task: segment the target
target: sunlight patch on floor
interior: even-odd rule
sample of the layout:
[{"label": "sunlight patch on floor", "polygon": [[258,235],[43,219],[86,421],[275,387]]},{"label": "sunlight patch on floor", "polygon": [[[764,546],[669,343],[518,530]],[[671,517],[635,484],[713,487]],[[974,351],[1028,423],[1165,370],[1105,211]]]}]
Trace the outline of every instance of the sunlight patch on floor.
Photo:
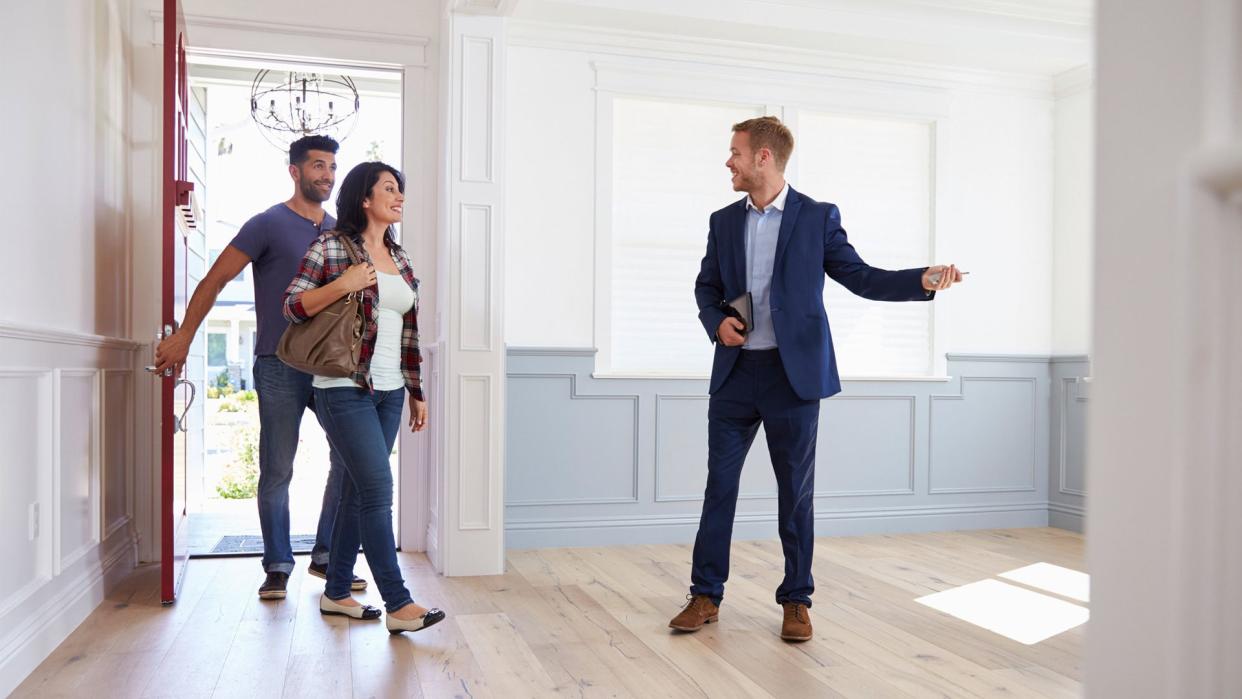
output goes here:
[{"label": "sunlight patch on floor", "polygon": [[988,579],[918,598],[919,603],[1027,645],[1035,644],[1081,625],[1088,620],[1089,610],[1085,607],[997,580]]},{"label": "sunlight patch on floor", "polygon": [[1042,562],[1003,573],[998,576],[1027,586],[1036,588],[1085,603],[1089,601],[1089,575],[1085,573],[1047,563]]}]

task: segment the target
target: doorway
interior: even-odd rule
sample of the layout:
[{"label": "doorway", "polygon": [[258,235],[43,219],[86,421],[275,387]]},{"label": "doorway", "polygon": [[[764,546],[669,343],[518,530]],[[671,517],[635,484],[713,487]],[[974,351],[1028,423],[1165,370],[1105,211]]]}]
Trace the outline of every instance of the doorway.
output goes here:
[{"label": "doorway", "polygon": [[[290,197],[293,185],[288,174],[287,136],[266,130],[251,115],[255,80],[263,70],[278,81],[292,71],[342,78],[357,91],[357,114],[335,131],[326,132],[339,141],[337,184],[352,167],[364,161],[383,160],[402,170],[402,73],[396,70],[302,63],[275,57],[240,57],[214,54],[190,57],[189,72],[192,111],[189,139],[190,167],[201,212],[198,257],[205,273],[250,217]],[[187,493],[191,556],[260,556],[263,550],[256,498],[259,472],[259,422],[253,375],[256,324],[252,267],[248,266],[224,287],[199,331],[185,371],[201,390],[190,433]],[[311,552],[328,471],[328,445],[314,413],[306,411],[302,418],[299,445],[289,490],[291,541],[295,555]],[[401,505],[399,446],[390,455],[395,486],[393,515],[395,531]],[[335,190],[323,207],[335,216]],[[331,105],[342,112],[351,108],[349,103]]]}]

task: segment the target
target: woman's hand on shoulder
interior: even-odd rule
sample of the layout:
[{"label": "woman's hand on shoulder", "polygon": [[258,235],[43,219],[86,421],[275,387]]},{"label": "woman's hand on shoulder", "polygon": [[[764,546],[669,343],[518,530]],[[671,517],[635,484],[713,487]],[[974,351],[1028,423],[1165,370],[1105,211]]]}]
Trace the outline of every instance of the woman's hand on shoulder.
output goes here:
[{"label": "woman's hand on shoulder", "polygon": [[336,283],[347,293],[352,293],[370,287],[376,283],[376,271],[370,263],[361,263],[351,266],[337,278]]}]

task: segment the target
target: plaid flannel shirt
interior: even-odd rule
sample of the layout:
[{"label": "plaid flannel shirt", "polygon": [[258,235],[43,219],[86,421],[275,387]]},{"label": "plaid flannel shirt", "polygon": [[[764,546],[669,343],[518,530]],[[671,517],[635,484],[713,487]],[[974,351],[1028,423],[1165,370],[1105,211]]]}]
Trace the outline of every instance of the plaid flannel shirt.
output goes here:
[{"label": "plaid flannel shirt", "polygon": [[[303,293],[332,282],[350,267],[350,258],[346,249],[334,230],[322,234],[311,244],[301,262],[299,270],[290,283],[284,295],[283,315],[292,323],[302,323],[310,319],[301,302]],[[414,292],[415,303],[404,316],[401,340],[401,367],[407,391],[417,400],[425,400],[420,369],[421,359],[417,321],[419,280],[415,278],[408,258],[404,250],[398,247],[389,251],[401,275]],[[350,378],[361,386],[373,390],[370,378],[370,364],[374,351],[377,333],[376,310],[379,300],[377,286],[373,285],[363,290],[363,306],[366,323],[357,371]],[[356,243],[354,247],[368,263],[371,259],[363,246]]]}]

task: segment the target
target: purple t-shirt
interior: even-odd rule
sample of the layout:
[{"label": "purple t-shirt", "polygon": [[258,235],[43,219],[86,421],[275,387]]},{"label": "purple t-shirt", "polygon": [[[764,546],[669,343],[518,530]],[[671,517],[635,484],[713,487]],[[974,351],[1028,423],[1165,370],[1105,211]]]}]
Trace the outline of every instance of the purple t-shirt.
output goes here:
[{"label": "purple t-shirt", "polygon": [[250,257],[253,270],[255,306],[257,324],[256,355],[274,355],[281,337],[288,324],[283,315],[283,294],[298,271],[304,255],[310,244],[324,231],[334,229],[336,220],[326,213],[320,227],[297,213],[281,202],[247,220],[230,244]]}]

